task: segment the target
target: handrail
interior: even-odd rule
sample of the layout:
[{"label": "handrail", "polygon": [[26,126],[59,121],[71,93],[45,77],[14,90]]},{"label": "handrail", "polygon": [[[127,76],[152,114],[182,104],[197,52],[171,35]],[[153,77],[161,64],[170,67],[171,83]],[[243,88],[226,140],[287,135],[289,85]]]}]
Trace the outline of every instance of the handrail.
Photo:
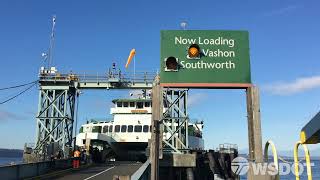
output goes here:
[{"label": "handrail", "polygon": [[269,145],[271,146],[273,155],[274,163],[276,169],[278,173],[277,172],[276,178],[277,180],[281,179],[279,177],[279,169],[278,156],[276,148],[274,144],[271,140],[268,140],[265,145],[264,154],[264,161],[267,162],[268,162],[268,151]]},{"label": "handrail", "polygon": [[118,73],[108,74],[108,73],[100,75],[98,74],[76,74],[70,73],[72,74],[48,73],[43,73],[39,74],[40,81],[41,80],[51,81],[62,80],[66,80],[82,82],[92,81],[93,82],[107,82],[111,79],[117,79],[123,82],[129,82],[133,81],[142,82],[153,82],[155,75],[156,77],[156,73],[152,72],[143,72],[139,73],[139,72],[134,74],[128,73]]},{"label": "handrail", "polygon": [[149,179],[148,177],[149,173],[147,172],[149,167],[150,167],[150,159],[148,159],[133,175],[132,174],[130,179],[133,180],[138,180],[147,179],[145,180]]},{"label": "handrail", "polygon": [[303,148],[304,149],[306,161],[307,167],[307,172],[308,180],[312,180],[312,173],[310,159],[310,154],[308,149],[307,146],[300,141],[299,141],[295,144],[294,151],[294,162],[295,172],[296,180],[300,180],[299,171],[299,166],[298,153],[298,149],[301,144]]},{"label": "handrail", "polygon": [[39,179],[34,177],[37,177],[46,174],[53,171],[72,168],[72,158],[68,158],[70,159],[61,159],[50,161],[45,161],[29,163],[15,164],[17,165],[10,165],[0,166],[0,175],[1,179],[25,179],[29,178],[34,179]]}]

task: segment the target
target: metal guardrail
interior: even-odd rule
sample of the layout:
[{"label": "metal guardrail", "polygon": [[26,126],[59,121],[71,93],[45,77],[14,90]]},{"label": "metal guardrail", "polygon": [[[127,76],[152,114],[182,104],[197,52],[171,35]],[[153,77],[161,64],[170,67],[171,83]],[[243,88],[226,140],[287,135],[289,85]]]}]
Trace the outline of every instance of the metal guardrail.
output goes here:
[{"label": "metal guardrail", "polygon": [[294,165],[296,180],[300,180],[299,165],[298,153],[298,149],[300,145],[303,147],[305,155],[307,168],[307,174],[308,180],[312,180],[312,172],[310,158],[310,154],[307,145],[302,143],[303,142],[299,141],[295,144],[294,149]]},{"label": "metal guardrail", "polygon": [[217,152],[224,153],[233,153],[237,151],[238,151],[238,146],[236,144],[232,144],[226,143],[225,144],[221,144],[220,143],[219,148],[216,149]]},{"label": "metal guardrail", "polygon": [[[294,168],[295,178],[296,180],[300,180],[299,161],[298,153],[298,149],[300,145],[302,146],[305,154],[305,158],[307,167],[307,176],[308,180],[312,180],[313,179],[312,175],[311,162],[310,157],[310,153],[306,144],[304,144],[300,141],[297,141],[294,147]],[[267,162],[268,162],[268,147],[271,146],[273,155],[274,162],[273,162],[278,173],[276,174],[274,178],[277,180],[279,180],[280,179],[279,174],[279,165],[278,158],[284,162],[285,162],[284,160],[279,157],[278,156],[276,148],[274,144],[271,140],[268,140],[265,145],[264,154],[264,161]]]},{"label": "metal guardrail", "polygon": [[71,74],[50,73],[40,73],[39,76],[40,81],[75,81],[83,83],[90,82],[111,82],[117,80],[120,82],[143,82],[148,83],[153,81],[156,75],[156,73],[152,72],[136,72],[135,74],[129,73],[109,73],[101,74],[99,75],[98,73],[94,75],[92,74],[75,74],[69,73]]},{"label": "metal guardrail", "polygon": [[131,176],[130,180],[148,180],[150,179],[151,169],[150,159],[149,159],[132,175]]},{"label": "metal guardrail", "polygon": [[273,162],[277,171],[277,174],[275,175],[275,179],[278,180],[280,179],[279,174],[279,169],[278,156],[276,148],[274,143],[272,142],[274,141],[268,140],[265,145],[264,154],[264,161],[267,162],[268,162],[268,152],[269,146],[271,146],[273,155],[274,162]]},{"label": "metal guardrail", "polygon": [[0,166],[0,179],[10,180],[23,179],[30,178],[46,174],[52,171],[65,169],[67,168],[71,168],[72,166],[72,159],[64,159],[62,160],[48,161],[33,163],[20,164],[14,165]]}]

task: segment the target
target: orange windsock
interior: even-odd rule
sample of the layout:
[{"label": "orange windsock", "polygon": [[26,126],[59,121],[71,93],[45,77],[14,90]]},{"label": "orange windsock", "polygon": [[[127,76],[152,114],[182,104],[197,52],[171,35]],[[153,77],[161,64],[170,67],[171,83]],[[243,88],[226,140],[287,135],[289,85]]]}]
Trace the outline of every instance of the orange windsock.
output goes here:
[{"label": "orange windsock", "polygon": [[127,62],[125,66],[127,69],[133,57],[136,53],[135,49],[132,49],[130,52]]}]

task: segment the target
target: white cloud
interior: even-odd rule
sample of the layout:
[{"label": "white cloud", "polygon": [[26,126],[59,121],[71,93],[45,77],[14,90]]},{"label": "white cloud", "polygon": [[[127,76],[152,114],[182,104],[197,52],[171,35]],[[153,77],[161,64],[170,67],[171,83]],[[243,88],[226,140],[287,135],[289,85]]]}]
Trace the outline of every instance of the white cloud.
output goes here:
[{"label": "white cloud", "polygon": [[289,95],[301,92],[312,89],[320,87],[320,76],[311,76],[313,77],[309,77],[297,78],[295,81],[291,82],[282,82],[272,83],[268,85],[263,86],[263,89],[273,94],[282,95]]},{"label": "white cloud", "polygon": [[205,93],[197,93],[191,94],[192,93],[188,94],[188,99],[187,101],[188,107],[191,107],[196,105],[200,103],[208,97],[209,96]]}]

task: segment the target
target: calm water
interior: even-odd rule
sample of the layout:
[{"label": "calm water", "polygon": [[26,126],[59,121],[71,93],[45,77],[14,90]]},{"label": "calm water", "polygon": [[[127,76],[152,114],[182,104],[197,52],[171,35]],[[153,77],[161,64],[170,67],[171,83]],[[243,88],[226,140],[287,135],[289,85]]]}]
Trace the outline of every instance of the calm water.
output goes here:
[{"label": "calm water", "polygon": [[10,158],[6,157],[0,157],[0,166],[5,165],[7,165],[13,163],[18,164],[22,162],[22,157],[8,157]]}]

